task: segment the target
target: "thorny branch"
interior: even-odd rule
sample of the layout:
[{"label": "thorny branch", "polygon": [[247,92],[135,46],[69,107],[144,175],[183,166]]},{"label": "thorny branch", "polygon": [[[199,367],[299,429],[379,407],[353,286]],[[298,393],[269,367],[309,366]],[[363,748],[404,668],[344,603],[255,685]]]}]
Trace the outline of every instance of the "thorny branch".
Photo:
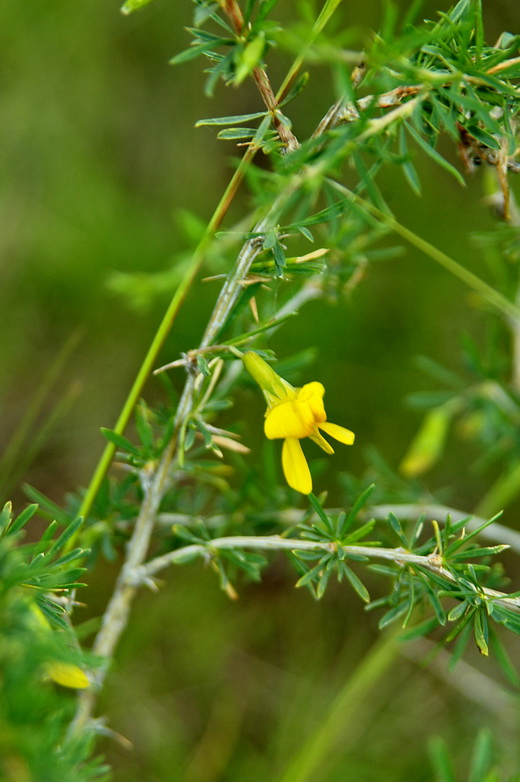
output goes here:
[{"label": "thorny branch", "polygon": [[[153,576],[166,567],[189,558],[198,556],[210,561],[214,552],[227,549],[238,550],[242,549],[299,551],[333,553],[341,549],[347,557],[351,555],[392,561],[401,566],[416,566],[429,570],[451,583],[457,583],[457,577],[446,567],[441,554],[435,553],[425,556],[412,553],[403,548],[386,548],[373,546],[351,545],[340,546],[335,543],[283,538],[278,535],[271,536],[234,536],[211,539],[207,544],[194,544],[182,547],[154,559],[139,569],[135,574],[135,579],[148,581]],[[479,591],[484,598],[520,611],[520,597],[510,597],[505,593],[483,587]]]}]

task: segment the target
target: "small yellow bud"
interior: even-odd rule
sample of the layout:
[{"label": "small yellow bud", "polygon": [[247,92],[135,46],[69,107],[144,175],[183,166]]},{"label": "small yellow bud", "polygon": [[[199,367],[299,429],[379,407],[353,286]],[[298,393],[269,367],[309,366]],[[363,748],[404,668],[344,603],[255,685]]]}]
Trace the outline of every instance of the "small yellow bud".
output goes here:
[{"label": "small yellow bud", "polygon": [[247,351],[242,357],[243,364],[253,378],[267,395],[270,394],[278,399],[282,399],[294,393],[294,388],[286,381],[282,378],[256,353],[252,351]]},{"label": "small yellow bud", "polygon": [[451,412],[446,405],[431,410],[427,413],[421,425],[400,465],[400,471],[406,478],[412,478],[421,475],[433,466],[441,456],[447,436],[451,416]]},{"label": "small yellow bud", "polygon": [[65,687],[77,689],[84,689],[90,686],[89,680],[83,670],[74,664],[60,661],[53,661],[46,664],[45,669],[48,677],[58,684]]}]

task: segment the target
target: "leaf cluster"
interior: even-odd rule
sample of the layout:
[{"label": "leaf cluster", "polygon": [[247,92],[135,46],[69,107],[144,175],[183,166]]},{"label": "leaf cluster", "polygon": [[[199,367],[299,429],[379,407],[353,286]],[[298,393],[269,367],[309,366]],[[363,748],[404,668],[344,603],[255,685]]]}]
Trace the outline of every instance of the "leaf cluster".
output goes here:
[{"label": "leaf cluster", "polygon": [[39,540],[29,542],[23,541],[23,528],[35,514],[38,507],[31,505],[14,518],[9,502],[0,512],[0,623],[2,627],[2,643],[0,647],[0,674],[2,682],[2,697],[0,701],[0,722],[5,728],[0,735],[0,777],[7,780],[30,779],[38,782],[50,779],[61,779],[67,782],[83,782],[96,779],[107,779],[107,771],[98,760],[92,759],[92,740],[86,735],[74,741],[67,741],[67,732],[75,706],[74,694],[59,687],[48,678],[47,665],[58,662],[82,667],[95,661],[86,659],[80,649],[69,618],[72,596],[84,569],[77,565],[85,553],[80,549],[66,550],[68,542],[77,530],[78,523],[72,524],[54,539],[56,525],[51,523]]},{"label": "leaf cluster", "polygon": [[[472,755],[467,776],[463,778],[469,782],[518,782],[520,778],[519,774],[507,775],[501,774],[495,755],[492,736],[489,730],[481,729],[475,739]],[[463,779],[456,774],[454,765],[446,742],[440,737],[434,737],[430,743],[430,755],[435,774],[435,782],[454,782],[458,779]]]}]

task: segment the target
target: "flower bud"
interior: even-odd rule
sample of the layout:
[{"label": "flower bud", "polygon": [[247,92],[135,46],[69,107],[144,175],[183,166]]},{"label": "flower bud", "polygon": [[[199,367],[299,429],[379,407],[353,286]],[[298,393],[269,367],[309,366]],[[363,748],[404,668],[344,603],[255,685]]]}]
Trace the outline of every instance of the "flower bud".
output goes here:
[{"label": "flower bud", "polygon": [[294,395],[294,388],[286,381],[282,378],[256,353],[252,351],[248,351],[242,356],[242,360],[245,367],[267,396],[270,395],[280,399],[284,399],[289,395]]}]

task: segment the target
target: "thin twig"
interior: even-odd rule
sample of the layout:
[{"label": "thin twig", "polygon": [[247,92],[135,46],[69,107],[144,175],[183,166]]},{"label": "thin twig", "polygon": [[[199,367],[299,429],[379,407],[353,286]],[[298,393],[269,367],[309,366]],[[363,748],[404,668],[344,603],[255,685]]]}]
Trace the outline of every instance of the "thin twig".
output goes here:
[{"label": "thin twig", "polygon": [[[265,69],[260,66],[256,66],[252,72],[252,76],[264,103],[270,114],[273,125],[282,143],[288,152],[296,149],[300,146],[298,141],[288,126],[279,108],[278,100],[274,93]],[[222,9],[228,17],[237,35],[242,36],[244,25],[244,20],[240,6],[236,0],[219,0]]]},{"label": "thin twig", "polygon": [[147,556],[151,535],[153,531],[156,514],[168,480],[171,455],[174,446],[173,441],[163,455],[153,481],[148,485],[134,531],[128,546],[126,560],[120,572],[113,593],[103,617],[101,628],[96,637],[92,649],[93,653],[103,658],[103,664],[95,670],[93,683],[91,687],[80,694],[77,712],[70,729],[71,736],[81,732],[92,715],[98,693],[104,681],[113,653],[121,635],[126,626],[131,604],[139,585],[133,577],[135,570],[141,566]]},{"label": "thin twig", "polygon": [[[393,562],[401,566],[409,565],[424,568],[453,584],[458,581],[450,570],[446,568],[442,557],[435,553],[425,556],[412,553],[402,548],[388,548],[372,546],[352,545],[340,546],[336,543],[283,538],[277,535],[271,536],[229,536],[213,539],[204,544],[194,544],[182,547],[155,558],[135,572],[135,580],[148,580],[165,568],[177,562],[184,562],[188,559],[199,556],[204,559],[211,559],[212,553],[221,550],[232,550],[249,549],[271,551],[301,551],[321,553],[332,553],[340,549],[347,555],[362,556],[372,559],[381,559]],[[483,597],[502,605],[520,610],[520,597],[510,597],[505,593],[483,587],[479,589]]]}]

